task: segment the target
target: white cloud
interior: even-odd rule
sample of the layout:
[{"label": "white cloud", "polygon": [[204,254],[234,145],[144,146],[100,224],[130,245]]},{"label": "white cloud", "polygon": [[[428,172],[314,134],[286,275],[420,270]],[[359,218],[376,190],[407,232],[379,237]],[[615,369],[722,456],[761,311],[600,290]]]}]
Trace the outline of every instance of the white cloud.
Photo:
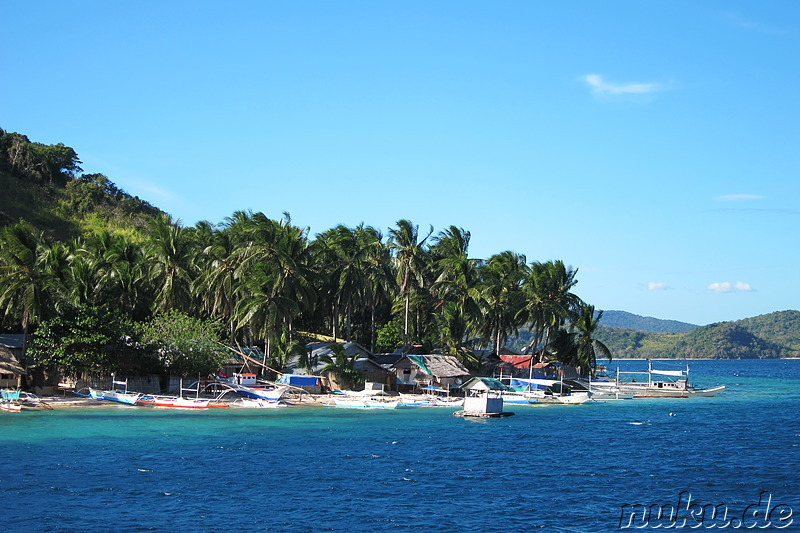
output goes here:
[{"label": "white cloud", "polygon": [[724,201],[754,200],[765,198],[761,195],[745,194],[729,194],[715,197],[715,200]]},{"label": "white cloud", "polygon": [[735,284],[735,289],[738,291],[745,291],[745,292],[753,290],[750,284],[739,281]]},{"label": "white cloud", "polygon": [[663,282],[656,282],[652,281],[648,283],[648,289],[651,290],[663,290],[671,288],[665,283]]},{"label": "white cloud", "polygon": [[613,95],[622,94],[647,94],[657,92],[664,89],[663,84],[653,83],[633,83],[619,84],[606,81],[601,75],[595,74],[586,74],[583,78],[586,83],[590,86],[596,94],[609,94]]},{"label": "white cloud", "polygon": [[707,288],[712,291],[716,293],[721,293],[737,291],[740,292],[748,292],[754,290],[750,284],[738,281],[734,284],[727,282],[717,282],[710,284]]}]

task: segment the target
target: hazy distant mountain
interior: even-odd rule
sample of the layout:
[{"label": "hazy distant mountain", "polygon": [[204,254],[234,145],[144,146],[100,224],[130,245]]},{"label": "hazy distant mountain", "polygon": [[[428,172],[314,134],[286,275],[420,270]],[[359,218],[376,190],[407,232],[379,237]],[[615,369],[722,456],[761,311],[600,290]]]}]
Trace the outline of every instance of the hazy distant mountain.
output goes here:
[{"label": "hazy distant mountain", "polygon": [[622,329],[630,329],[640,331],[655,333],[677,333],[691,330],[697,328],[697,325],[671,320],[666,320],[642,316],[623,311],[609,310],[604,310],[600,323],[602,326]]}]

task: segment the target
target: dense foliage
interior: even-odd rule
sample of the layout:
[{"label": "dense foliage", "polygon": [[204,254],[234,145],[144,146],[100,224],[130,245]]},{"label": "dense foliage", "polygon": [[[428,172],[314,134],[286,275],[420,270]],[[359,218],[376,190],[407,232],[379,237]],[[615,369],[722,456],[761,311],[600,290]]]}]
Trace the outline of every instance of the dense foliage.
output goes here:
[{"label": "dense foliage", "polygon": [[[480,372],[479,348],[497,353],[510,337],[527,331],[523,351],[547,354],[588,371],[596,358],[610,355],[601,341],[600,315],[574,293],[578,271],[560,261],[529,262],[525,256],[507,250],[485,259],[469,257],[470,231],[453,226],[438,231],[401,219],[385,234],[370,225],[338,226],[312,236],[287,215],[275,220],[259,212],[237,211],[218,225],[205,221],[188,228],[137,198],[129,197],[102,174],[81,175],[77,154],[66,146],[46,147],[0,130],[0,176],[15,194],[0,196],[0,283],[1,328],[34,333],[36,362],[63,366],[70,372],[151,371],[191,374],[212,372],[226,355],[217,342],[247,346],[264,343],[267,365],[280,371],[293,359],[307,357],[300,348],[298,330],[358,342],[372,351],[388,351],[409,344],[456,355],[469,367]],[[648,339],[628,334],[627,347],[616,356],[647,348]],[[26,194],[43,199],[26,212],[20,204]],[[333,360],[327,363],[344,369],[350,362]],[[51,191],[55,201],[43,201]],[[22,212],[28,221],[16,222]]]},{"label": "dense foliage", "polygon": [[62,144],[50,145],[32,142],[24,135],[6,132],[0,128],[0,198],[0,227],[12,224],[24,219],[52,238],[65,241],[105,230],[126,235],[130,238],[141,239],[146,220],[161,212],[148,203],[119,189],[103,174],[81,174],[80,160],[73,149]]}]

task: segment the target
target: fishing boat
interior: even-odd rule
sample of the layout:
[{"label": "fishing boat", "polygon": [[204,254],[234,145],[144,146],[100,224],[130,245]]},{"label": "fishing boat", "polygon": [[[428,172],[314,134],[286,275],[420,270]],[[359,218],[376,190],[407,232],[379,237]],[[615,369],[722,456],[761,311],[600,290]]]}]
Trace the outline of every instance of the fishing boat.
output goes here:
[{"label": "fishing boat", "polygon": [[2,389],[0,392],[0,409],[10,412],[20,412],[22,408],[22,404],[20,400],[21,390],[14,390]]},{"label": "fishing boat", "polygon": [[20,412],[22,409],[22,404],[18,402],[2,399],[4,400],[0,400],[0,410],[11,412]]},{"label": "fishing boat", "polygon": [[276,401],[271,401],[262,399],[240,398],[230,404],[232,407],[256,409],[271,409],[283,407],[287,404]]},{"label": "fishing boat", "polygon": [[575,390],[579,388],[571,385],[561,379],[529,378],[510,378],[509,386],[513,390],[501,392],[505,403],[529,404],[534,403],[580,404],[589,402],[592,398],[590,390]]},{"label": "fishing boat", "polygon": [[[112,373],[112,386],[111,390],[104,390],[96,389],[91,387],[85,388],[75,392],[75,394],[88,397],[97,400],[111,401],[129,405],[136,405],[142,393],[128,391],[128,384],[127,379],[124,381],[118,381],[114,379],[114,375]],[[118,384],[121,388],[117,388]],[[81,391],[87,391],[85,393]]]},{"label": "fishing boat", "polygon": [[[156,395],[141,395],[137,401],[137,404],[165,408],[188,409],[207,409],[210,407],[225,407],[228,405],[216,402],[212,403],[212,398],[199,398],[200,387],[192,388],[183,387],[182,380],[180,383],[178,396]],[[195,393],[195,398],[184,397],[185,392]]]},{"label": "fishing boat", "polygon": [[337,407],[363,409],[394,409],[405,406],[399,397],[388,398],[376,395],[370,396],[356,396],[332,395],[331,401],[322,405]]},{"label": "fishing boat", "polygon": [[[652,361],[648,360],[648,371],[628,371],[622,372],[617,369],[616,390],[625,393],[632,393],[635,398],[663,397],[674,398],[683,398],[697,396],[714,396],[725,390],[725,386],[720,386],[708,388],[697,388],[689,383],[689,366],[678,370],[653,369]],[[645,379],[639,381],[634,380],[628,381],[622,381],[619,376],[640,376]]]},{"label": "fishing boat", "polygon": [[412,407],[461,407],[464,402],[464,397],[450,397],[449,390],[440,387],[432,386],[422,387],[423,394],[400,394],[401,402],[403,406]]}]

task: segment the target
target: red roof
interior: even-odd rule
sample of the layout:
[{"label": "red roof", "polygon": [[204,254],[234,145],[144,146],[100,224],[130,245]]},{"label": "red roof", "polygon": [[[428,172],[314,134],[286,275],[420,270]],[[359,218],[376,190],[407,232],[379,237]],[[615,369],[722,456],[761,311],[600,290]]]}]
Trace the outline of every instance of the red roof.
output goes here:
[{"label": "red roof", "polygon": [[528,355],[501,355],[499,358],[505,362],[513,364],[514,367],[519,368],[529,368],[532,357]]}]

